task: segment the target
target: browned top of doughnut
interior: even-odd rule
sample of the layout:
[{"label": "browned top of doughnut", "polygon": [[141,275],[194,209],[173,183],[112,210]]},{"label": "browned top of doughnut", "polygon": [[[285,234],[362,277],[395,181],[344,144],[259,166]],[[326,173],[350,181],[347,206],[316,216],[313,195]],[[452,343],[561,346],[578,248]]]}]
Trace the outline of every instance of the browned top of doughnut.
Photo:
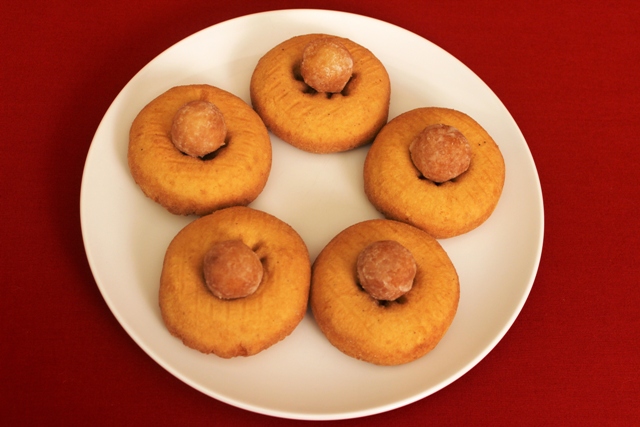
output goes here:
[{"label": "browned top of doughnut", "polygon": [[[185,85],[171,88],[153,100],[142,109],[132,123],[129,136],[128,163],[133,178],[147,196],[175,214],[192,214],[203,215],[224,207],[248,204],[257,197],[265,186],[270,172],[272,155],[270,138],[262,121],[252,108],[240,98],[224,90],[208,85]],[[195,100],[203,100],[212,103],[222,112],[227,129],[225,145],[216,151],[213,159],[193,157],[182,153],[172,143],[170,134],[175,113],[185,104]]]},{"label": "browned top of doughnut", "polygon": [[[366,195],[374,206],[388,218],[406,222],[424,230],[436,238],[448,238],[465,233],[479,226],[492,214],[501,196],[505,178],[505,165],[500,149],[488,133],[472,118],[461,112],[447,108],[428,107],[415,109],[404,113],[391,120],[378,134],[367,155],[364,167],[364,186]],[[469,142],[471,150],[471,160],[468,169],[455,179],[438,184],[423,178],[411,159],[408,145],[425,127],[439,123],[451,125],[463,133]]]},{"label": "browned top of doughnut", "polygon": [[[275,135],[302,150],[318,153],[345,151],[369,143],[387,121],[390,98],[390,81],[385,67],[373,53],[362,46],[348,39],[324,34],[308,34],[291,38],[274,47],[259,60],[251,78],[250,91],[252,104],[267,126]],[[348,49],[353,59],[353,76],[341,93],[330,94],[318,93],[305,84],[299,71],[303,52],[308,43],[319,38],[336,39]]]},{"label": "browned top of doughnut", "polygon": [[[423,356],[434,348],[448,329],[456,313],[459,299],[459,282],[455,268],[445,251],[435,239],[417,228],[401,222],[380,219],[365,221],[352,225],[334,237],[318,256],[313,264],[310,302],[314,316],[321,330],[333,345],[349,356],[379,365],[395,365],[409,362]],[[395,240],[411,252],[417,265],[415,278],[411,290],[394,302],[381,302],[373,298],[359,286],[356,270],[357,258],[361,251],[370,244],[382,240]]]},{"label": "browned top of doughnut", "polygon": [[[219,210],[191,222],[175,236],[166,251],[160,281],[159,302],[163,319],[169,331],[183,341],[186,345],[204,353],[213,353],[223,358],[254,355],[288,336],[303,318],[306,312],[310,282],[310,259],[305,243],[292,227],[272,215],[247,207],[238,206]],[[224,300],[213,295],[207,287],[203,273],[204,256],[213,243],[239,239],[257,254],[263,266],[262,281],[254,293],[243,298]]]}]

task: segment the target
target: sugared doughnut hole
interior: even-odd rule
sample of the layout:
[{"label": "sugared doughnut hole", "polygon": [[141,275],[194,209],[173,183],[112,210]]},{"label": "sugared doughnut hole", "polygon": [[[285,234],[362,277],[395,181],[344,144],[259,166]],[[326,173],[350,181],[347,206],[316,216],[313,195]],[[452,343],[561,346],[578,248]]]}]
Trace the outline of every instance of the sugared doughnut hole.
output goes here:
[{"label": "sugared doughnut hole", "polygon": [[257,254],[240,240],[228,240],[213,244],[205,255],[203,265],[205,282],[210,291],[217,297],[223,299],[233,299],[245,297],[254,293],[260,285],[263,274],[263,267]]},{"label": "sugared doughnut hole", "polygon": [[181,107],[176,113],[174,117],[171,129],[171,139],[176,148],[182,152],[193,157],[203,157],[215,151],[224,145],[227,131],[223,115],[221,112],[214,104],[207,101],[198,100],[190,102]]},{"label": "sugared doughnut hole", "polygon": [[392,301],[396,300],[411,290],[417,269],[415,261],[411,252],[398,242],[391,240],[381,240],[370,244],[361,251],[357,259],[357,277],[362,288],[374,298],[381,301]]},{"label": "sugared doughnut hole", "polygon": [[316,91],[323,93],[338,93],[342,91],[351,77],[353,72],[353,59],[347,48],[343,44],[336,40],[328,38],[320,38],[312,41],[306,46],[303,52],[302,61],[300,67],[300,73],[305,83]]},{"label": "sugared doughnut hole", "polygon": [[442,124],[436,124],[427,127],[420,132],[411,143],[409,148],[412,161],[423,177],[436,183],[442,183],[456,178],[468,169],[471,159],[471,147],[465,136],[453,126]]}]

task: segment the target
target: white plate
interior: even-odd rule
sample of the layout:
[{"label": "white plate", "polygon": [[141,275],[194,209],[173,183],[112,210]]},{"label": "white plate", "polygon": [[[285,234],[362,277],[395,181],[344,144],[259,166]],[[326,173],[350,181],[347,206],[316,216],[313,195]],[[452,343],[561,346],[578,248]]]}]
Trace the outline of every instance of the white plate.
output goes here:
[{"label": "white plate", "polygon": [[[150,62],[122,90],[108,110],[98,128],[86,159],[81,191],[81,222],[87,257],[99,289],[115,317],[138,345],[166,370],[197,390],[231,405],[264,414],[288,418],[318,420],[353,418],[383,412],[414,402],[445,387],[476,365],[503,337],[519,313],[531,289],[541,255],[543,235],[543,209],[541,189],[535,165],[523,135],[503,104],[473,72],[440,48],[413,33],[384,22],[353,14],[316,10],[286,10],[249,15],[212,26],[181,41]],[[129,174],[126,157],[129,127],[137,112],[153,98],[176,84],[207,83],[230,91],[249,102],[249,78],[259,58],[270,48],[292,36],[319,31],[347,37],[372,50],[387,67],[392,82],[391,117],[418,106],[454,107],[470,115],[486,128],[502,149],[507,169],[505,188],[496,210],[486,223],[466,235],[441,241],[457,268],[462,288],[458,313],[447,335],[431,353],[412,363],[395,367],[378,367],[346,357],[327,342],[309,313],[290,337],[254,357],[225,360],[186,348],[164,328],[158,307],[157,292],[163,254],[172,237],[193,217],[175,217],[143,196]],[[273,167],[266,189],[250,206],[273,214],[293,226],[308,244],[312,260],[333,236],[356,221],[380,217],[363,194],[362,167],[368,147],[341,154],[317,155],[302,152],[273,137]]]}]

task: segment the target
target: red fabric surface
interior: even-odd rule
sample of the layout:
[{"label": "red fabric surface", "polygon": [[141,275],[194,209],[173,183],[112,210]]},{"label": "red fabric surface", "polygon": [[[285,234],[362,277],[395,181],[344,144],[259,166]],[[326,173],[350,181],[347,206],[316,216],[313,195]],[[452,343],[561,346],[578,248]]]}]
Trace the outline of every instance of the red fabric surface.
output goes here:
[{"label": "red fabric surface", "polygon": [[228,19],[265,10],[306,7],[346,11],[381,19],[413,31],[438,45],[465,63],[495,91],[514,117],[529,144],[540,175],[545,203],[545,242],[539,271],[529,298],[513,326],[492,352],[467,374],[439,392],[407,406],[368,418],[328,422],[337,425],[543,425],[632,425],[640,421],[640,358],[637,347],[640,331],[639,212],[638,153],[640,82],[640,4],[634,1],[503,2],[483,0],[408,2],[336,0],[302,2],[279,0],[233,2],[146,0],[134,2],[116,0],[89,2],[4,1],[0,6],[1,105],[2,141],[0,193],[0,222],[2,295],[0,299],[0,419],[6,425],[211,425],[295,425],[301,422],[270,417],[235,408],[192,389],[161,368],[135,344],[112,315],[95,284],[84,253],[79,216],[79,194],[84,161],[95,130],[113,99],[136,72],[162,51],[192,33]]}]

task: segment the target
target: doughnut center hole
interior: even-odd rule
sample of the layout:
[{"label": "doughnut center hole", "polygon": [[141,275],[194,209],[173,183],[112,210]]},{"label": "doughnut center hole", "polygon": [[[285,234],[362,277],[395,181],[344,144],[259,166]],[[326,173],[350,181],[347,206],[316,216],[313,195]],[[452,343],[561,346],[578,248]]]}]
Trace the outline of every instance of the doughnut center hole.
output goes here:
[{"label": "doughnut center hole", "polygon": [[[408,302],[406,294],[401,296],[395,300],[378,300],[372,297],[369,297],[380,307],[387,308],[392,306],[396,304],[402,305]],[[364,289],[357,278],[357,273],[356,275],[355,282],[357,287],[360,291],[365,293],[369,296],[368,292]]]},{"label": "doughnut center hole", "polygon": [[351,76],[349,80],[341,92],[337,93],[333,93],[329,92],[325,93],[320,93],[306,83],[303,78],[300,71],[300,66],[296,65],[292,71],[293,78],[300,83],[301,92],[305,94],[314,96],[317,95],[324,95],[328,100],[337,95],[349,96],[351,92],[352,83],[356,77],[355,73]]},{"label": "doughnut center hole", "polygon": [[357,76],[354,72],[343,89],[340,93],[343,96],[349,96],[351,93],[351,89],[353,88],[353,84],[352,84],[357,77]]},{"label": "doughnut center hole", "polygon": [[392,306],[393,305],[397,304],[402,305],[406,303],[407,299],[405,295],[401,296],[395,300],[391,301],[387,300],[376,300],[377,305],[381,307],[387,308]]},{"label": "doughnut center hole", "polygon": [[418,179],[424,181],[426,181],[436,186],[437,187],[439,187],[448,183],[454,183],[457,181],[458,177],[453,178],[449,180],[442,182],[436,182],[431,180],[427,178],[423,175],[421,174],[417,174]]},{"label": "doughnut center hole", "polygon": [[[250,248],[254,253],[258,254],[258,250],[259,252],[263,245],[263,243],[261,242],[259,242],[250,247]],[[259,256],[259,260],[264,267],[265,264],[267,259],[267,255],[261,255],[263,256]]]},{"label": "doughnut center hole", "polygon": [[[217,157],[220,154],[226,149],[229,143],[229,138],[228,138],[226,139],[225,140],[225,144],[220,147],[212,152],[209,153],[203,156],[197,158],[203,161],[210,161]],[[182,152],[181,153],[186,156],[187,156],[187,154]]]}]

